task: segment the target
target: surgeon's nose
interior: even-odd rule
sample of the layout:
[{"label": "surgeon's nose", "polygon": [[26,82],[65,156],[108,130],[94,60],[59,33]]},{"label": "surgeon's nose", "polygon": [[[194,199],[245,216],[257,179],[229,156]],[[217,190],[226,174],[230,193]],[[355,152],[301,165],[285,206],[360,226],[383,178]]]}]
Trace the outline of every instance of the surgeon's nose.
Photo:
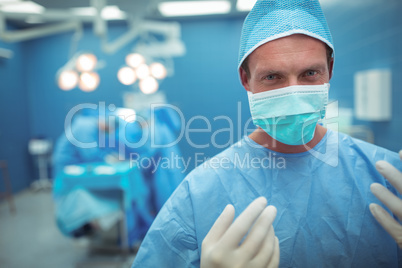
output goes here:
[{"label": "surgeon's nose", "polygon": [[289,77],[288,82],[288,86],[295,86],[300,84],[297,77]]}]

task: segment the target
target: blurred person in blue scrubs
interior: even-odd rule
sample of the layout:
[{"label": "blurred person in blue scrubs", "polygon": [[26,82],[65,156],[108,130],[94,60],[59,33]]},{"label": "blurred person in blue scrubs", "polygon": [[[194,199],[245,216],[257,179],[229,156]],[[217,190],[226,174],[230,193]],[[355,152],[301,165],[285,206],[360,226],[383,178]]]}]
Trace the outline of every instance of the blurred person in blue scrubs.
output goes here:
[{"label": "blurred person in blue scrubs", "polygon": [[[54,177],[67,173],[78,171],[78,165],[85,165],[117,162],[125,157],[119,155],[119,117],[101,116],[92,111],[83,110],[80,114],[75,115],[71,123],[57,141],[53,155],[53,167]],[[82,189],[75,189],[64,196],[55,196],[56,210],[56,220],[61,231],[68,236],[79,237],[87,235],[92,235],[98,231],[103,231],[110,228],[121,218],[120,211],[120,199],[117,193],[99,193]]]},{"label": "blurred person in blue scrubs", "polygon": [[172,109],[164,107],[160,107],[154,110],[146,109],[139,112],[139,116],[141,119],[136,122],[125,125],[125,133],[120,133],[121,141],[126,144],[125,151],[125,155],[133,164],[137,161],[150,188],[152,197],[151,202],[155,215],[184,178],[185,166],[179,161],[175,161],[177,157],[181,157],[181,151],[176,141],[177,135],[181,128],[181,123],[179,115]]},{"label": "blurred person in blue scrubs", "polygon": [[[114,122],[110,122],[107,117],[101,117],[91,114],[80,114],[75,116],[71,124],[68,128],[66,132],[61,135],[57,141],[53,155],[54,174],[57,175],[65,166],[72,165],[95,162],[104,162],[112,157],[118,157],[119,149],[119,129],[118,117]],[[72,137],[65,134],[70,132],[71,131]]]},{"label": "blurred person in blue scrubs", "polygon": [[[150,111],[141,112],[141,121],[128,122],[120,118],[115,113],[111,113],[106,116],[100,116],[92,111],[85,111],[81,114],[75,116],[71,124],[61,136],[57,142],[53,157],[55,175],[77,170],[73,168],[83,164],[91,168],[91,162],[95,166],[104,163],[111,165],[119,161],[125,161],[131,165],[135,165],[135,160],[146,165],[137,165],[142,174],[141,181],[148,188],[142,193],[145,197],[144,202],[140,202],[144,207],[138,207],[138,220],[141,227],[145,232],[138,230],[138,239],[143,238],[153,219],[166,201],[183,179],[183,167],[169,165],[169,168],[165,168],[161,165],[162,161],[167,159],[172,162],[174,157],[181,155],[177,144],[165,146],[175,140],[176,133],[180,127],[181,122],[177,114],[168,109],[161,109],[154,110],[153,133],[154,137],[150,138]],[[95,228],[102,226],[102,221],[111,222],[107,218],[113,217],[117,220],[120,208],[119,199],[112,195],[107,195],[83,189],[77,189],[65,196],[56,198],[57,220],[59,227],[65,235],[78,237],[93,233]],[[159,146],[152,146],[152,141]],[[104,214],[106,219],[102,220]]]},{"label": "blurred person in blue scrubs", "polygon": [[[401,195],[402,189],[401,163],[398,154],[379,147],[324,128],[317,122],[324,117],[328,100],[329,82],[332,76],[334,49],[332,38],[318,0],[259,0],[247,17],[243,26],[238,67],[241,81],[248,95],[253,122],[258,128],[252,133],[191,172],[165,204],[147,234],[132,267],[227,267],[402,267],[401,239],[402,229],[400,222],[402,215]],[[384,210],[376,196],[387,206]]]}]

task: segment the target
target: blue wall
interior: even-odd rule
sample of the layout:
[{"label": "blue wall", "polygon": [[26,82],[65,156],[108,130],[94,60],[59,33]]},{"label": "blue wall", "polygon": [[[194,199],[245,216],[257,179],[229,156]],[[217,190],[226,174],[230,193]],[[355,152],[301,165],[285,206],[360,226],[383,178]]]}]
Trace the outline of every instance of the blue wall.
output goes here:
[{"label": "blue wall", "polygon": [[[14,57],[11,59],[4,59],[0,58],[0,149],[0,160],[7,160],[9,172],[13,191],[18,191],[27,187],[33,179],[31,171],[31,160],[28,155],[27,143],[30,136],[29,134],[31,125],[31,120],[29,112],[29,106],[27,82],[25,69],[23,65],[26,63],[25,56],[25,50],[22,44],[5,44],[0,41],[0,47],[14,51]],[[5,186],[2,175],[0,173],[0,192],[5,192]]]},{"label": "blue wall", "polygon": [[[230,137],[229,131],[222,132],[216,135],[216,142],[219,146],[235,142],[243,136],[243,124],[250,117],[246,93],[240,83],[237,71],[237,59],[240,37],[240,33],[243,19],[232,19],[230,20],[189,21],[182,24],[183,39],[187,46],[187,56],[175,59],[175,77],[166,81],[163,85],[170,100],[180,108],[186,117],[186,123],[194,116],[205,116],[211,124],[211,132],[203,133],[194,133],[189,135],[190,141],[184,140],[181,144],[185,158],[191,157],[191,163],[195,165],[195,154],[199,153],[201,157],[211,157],[224,149],[216,148],[211,139],[214,131],[224,128],[231,128],[230,124],[226,119],[213,120],[218,116],[227,116],[233,124],[234,136]],[[197,128],[204,129],[208,128],[206,122],[200,119],[193,122],[187,127],[193,129]],[[195,149],[190,146],[190,142],[200,145],[210,145],[205,148]],[[238,125],[238,114],[240,114],[243,123]]]},{"label": "blue wall", "polygon": [[[2,120],[0,138],[0,156],[12,162],[13,187],[18,190],[29,185],[32,177],[25,167],[30,163],[26,148],[27,141],[31,136],[43,135],[55,141],[62,132],[66,114],[75,105],[87,102],[97,104],[101,101],[118,106],[122,105],[122,94],[133,89],[119,83],[116,77],[117,70],[123,65],[125,55],[130,52],[134,43],[127,46],[114,55],[107,55],[101,52],[99,40],[88,27],[78,46],[78,50],[88,50],[107,63],[106,67],[100,70],[101,84],[95,92],[85,93],[77,89],[67,92],[58,89],[55,80],[55,73],[68,59],[72,33],[66,33],[19,44],[6,45],[16,52],[16,57],[0,64],[1,93],[0,106],[2,113]],[[164,79],[160,90],[166,93],[169,102],[179,107],[185,115],[186,123],[195,115],[205,116],[211,123],[211,133],[194,133],[190,135],[191,141],[197,144],[210,144],[207,148],[195,149],[184,139],[179,143],[185,158],[191,157],[191,167],[195,166],[195,154],[200,153],[201,158],[210,157],[224,149],[212,147],[211,134],[216,130],[230,127],[229,123],[222,119],[214,121],[214,117],[225,115],[232,119],[234,132],[233,141],[237,141],[244,133],[243,126],[250,116],[246,94],[239,81],[236,68],[240,34],[243,18],[201,20],[182,20],[182,38],[187,47],[187,54],[183,57],[175,58],[175,76]],[[339,100],[341,107],[353,108],[353,76],[356,71],[373,68],[391,68],[393,73],[393,120],[386,123],[356,122],[360,124],[366,124],[374,130],[376,144],[395,151],[401,149],[402,117],[402,106],[398,104],[402,99],[402,75],[402,23],[401,19],[402,9],[399,0],[389,0],[385,6],[380,1],[359,1],[353,6],[336,6],[324,8],[334,39],[336,51],[335,72],[331,84],[330,98]],[[109,40],[113,40],[122,34],[126,29],[124,25],[112,25],[109,30]],[[229,131],[216,135],[218,145],[226,144],[229,140]],[[206,128],[206,123],[200,119],[191,123],[191,128]],[[25,71],[24,80],[15,73],[21,69]],[[20,107],[10,118],[10,110]],[[238,112],[242,118],[238,124]],[[24,122],[17,125],[12,124],[17,121]],[[242,107],[238,111],[238,101]]]},{"label": "blue wall", "polygon": [[402,10],[402,2],[398,0],[391,0],[387,1],[377,0],[357,1],[343,2],[339,5],[325,9],[328,23],[332,33],[335,45],[335,71],[331,84],[330,97],[338,99],[341,107],[354,108],[354,73],[362,70],[382,68],[392,69],[392,120],[388,122],[371,122],[355,120],[354,124],[366,125],[374,131],[375,144],[394,151],[402,150],[402,108],[400,104],[402,100]]}]

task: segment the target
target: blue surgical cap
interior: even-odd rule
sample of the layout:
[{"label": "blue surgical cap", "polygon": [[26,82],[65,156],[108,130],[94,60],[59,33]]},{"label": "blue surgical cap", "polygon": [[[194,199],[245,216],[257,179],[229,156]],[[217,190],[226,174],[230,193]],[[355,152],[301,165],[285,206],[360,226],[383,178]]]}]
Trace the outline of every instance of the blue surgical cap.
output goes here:
[{"label": "blue surgical cap", "polygon": [[241,38],[238,66],[238,70],[247,56],[260,46],[270,41],[294,34],[304,34],[320,40],[328,45],[334,51],[332,39],[326,20],[318,0],[258,0],[244,21]]}]

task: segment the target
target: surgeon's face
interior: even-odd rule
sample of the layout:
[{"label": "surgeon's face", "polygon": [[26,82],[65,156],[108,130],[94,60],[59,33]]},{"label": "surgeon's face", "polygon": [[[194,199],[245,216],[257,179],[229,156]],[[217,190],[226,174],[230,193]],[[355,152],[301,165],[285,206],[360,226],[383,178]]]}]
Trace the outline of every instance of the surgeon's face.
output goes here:
[{"label": "surgeon's face", "polygon": [[294,85],[318,85],[328,83],[331,77],[333,60],[328,65],[326,47],[324,43],[314,38],[305,35],[297,34],[271,41],[259,47],[248,56],[249,77],[241,67],[240,72],[242,83],[246,90],[253,93],[257,93],[276,89]]}]

